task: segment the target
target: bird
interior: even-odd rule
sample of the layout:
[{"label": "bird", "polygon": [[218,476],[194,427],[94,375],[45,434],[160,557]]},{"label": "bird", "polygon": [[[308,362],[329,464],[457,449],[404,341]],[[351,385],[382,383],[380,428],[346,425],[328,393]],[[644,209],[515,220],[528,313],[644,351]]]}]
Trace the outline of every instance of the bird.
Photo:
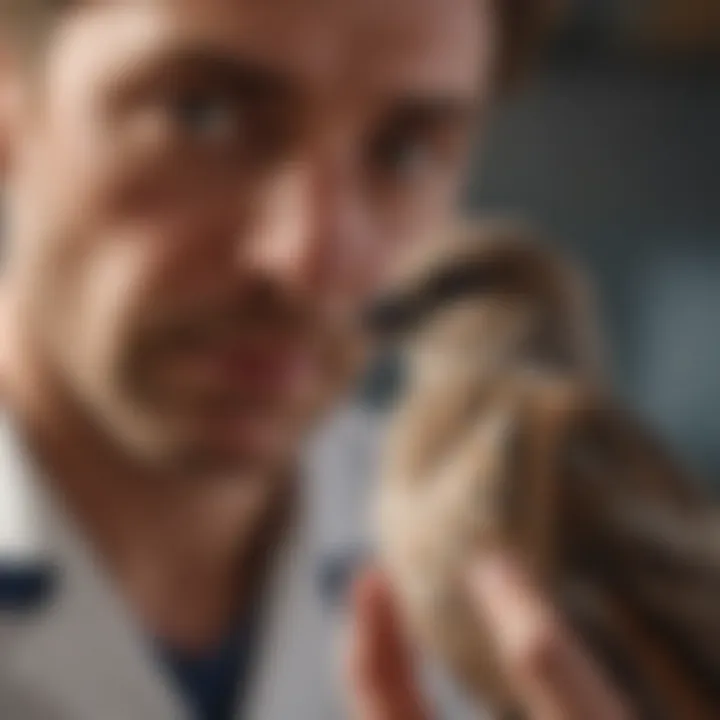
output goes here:
[{"label": "bird", "polygon": [[379,559],[393,586],[411,632],[421,647],[440,661],[479,704],[501,719],[523,717],[526,711],[504,673],[489,632],[478,620],[465,591],[462,572],[478,549],[501,548],[519,558],[642,720],[703,720],[720,716],[720,513],[706,486],[681,464],[667,441],[617,397],[605,369],[606,353],[593,288],[586,273],[529,225],[505,218],[460,223],[418,250],[368,313],[367,322],[375,338],[400,354],[406,377],[385,438],[375,506]]}]

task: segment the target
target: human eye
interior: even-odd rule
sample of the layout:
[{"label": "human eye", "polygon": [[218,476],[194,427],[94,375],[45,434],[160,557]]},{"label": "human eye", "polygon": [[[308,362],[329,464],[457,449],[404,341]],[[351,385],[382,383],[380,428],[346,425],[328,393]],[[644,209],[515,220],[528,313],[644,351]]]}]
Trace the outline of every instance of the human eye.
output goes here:
[{"label": "human eye", "polygon": [[415,102],[394,112],[380,126],[371,143],[371,155],[373,168],[377,178],[386,183],[393,183],[397,189],[414,186],[444,175],[451,171],[457,163],[465,134],[465,122],[466,112],[458,110],[454,105],[441,102]]},{"label": "human eye", "polygon": [[372,162],[374,170],[381,178],[399,183],[408,183],[419,180],[429,172],[437,160],[436,149],[430,139],[421,133],[409,131],[396,131],[378,139],[373,148],[372,155]]},{"label": "human eye", "polygon": [[171,129],[183,140],[204,146],[228,149],[243,142],[245,129],[244,116],[240,103],[227,93],[218,90],[188,87],[175,90],[165,99],[164,110]]}]

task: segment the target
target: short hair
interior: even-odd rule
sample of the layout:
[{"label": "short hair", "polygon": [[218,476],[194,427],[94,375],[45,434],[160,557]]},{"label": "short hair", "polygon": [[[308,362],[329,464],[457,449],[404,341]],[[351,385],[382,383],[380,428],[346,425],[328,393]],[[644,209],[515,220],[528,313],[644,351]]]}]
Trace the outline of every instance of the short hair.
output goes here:
[{"label": "short hair", "polygon": [[[561,0],[490,0],[499,26],[499,59],[496,79],[499,90],[504,93],[516,87],[520,81],[526,77],[533,65],[562,4]],[[23,50],[42,46],[42,41],[60,13],[68,8],[78,0],[0,0],[0,24],[11,33],[12,37]]]},{"label": "short hair", "polygon": [[530,74],[545,44],[558,23],[564,9],[564,0],[490,0],[495,10],[499,31],[500,48],[497,75],[497,86],[502,94],[513,90]]},{"label": "short hair", "polygon": [[0,0],[0,27],[3,42],[10,42],[16,51],[20,52],[23,56],[34,57],[45,44],[45,40],[51,31],[60,12],[67,10],[72,0]]}]

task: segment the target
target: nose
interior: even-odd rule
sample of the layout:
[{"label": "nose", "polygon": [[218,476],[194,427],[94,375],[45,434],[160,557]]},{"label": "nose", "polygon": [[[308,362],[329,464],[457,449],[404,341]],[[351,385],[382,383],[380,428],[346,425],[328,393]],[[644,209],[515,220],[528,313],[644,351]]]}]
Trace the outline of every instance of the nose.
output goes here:
[{"label": "nose", "polygon": [[310,294],[317,301],[348,301],[362,285],[373,260],[371,213],[363,194],[361,185],[350,158],[343,157],[343,153],[326,151],[288,165],[269,182],[256,215],[258,225],[241,246],[242,261],[245,266],[262,273],[275,283],[297,293]]}]

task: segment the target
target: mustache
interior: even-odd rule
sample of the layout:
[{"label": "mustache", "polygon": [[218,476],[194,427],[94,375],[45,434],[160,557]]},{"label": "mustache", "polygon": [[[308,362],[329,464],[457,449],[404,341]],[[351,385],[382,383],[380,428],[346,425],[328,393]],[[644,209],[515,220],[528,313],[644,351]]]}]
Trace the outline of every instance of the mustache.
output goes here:
[{"label": "mustache", "polygon": [[266,293],[256,293],[242,298],[220,299],[158,313],[148,319],[145,325],[145,338],[155,338],[153,343],[165,346],[178,346],[189,345],[219,338],[237,336],[263,338],[303,339],[329,332],[343,332],[352,327],[355,319],[337,312],[333,308],[321,307]]}]

